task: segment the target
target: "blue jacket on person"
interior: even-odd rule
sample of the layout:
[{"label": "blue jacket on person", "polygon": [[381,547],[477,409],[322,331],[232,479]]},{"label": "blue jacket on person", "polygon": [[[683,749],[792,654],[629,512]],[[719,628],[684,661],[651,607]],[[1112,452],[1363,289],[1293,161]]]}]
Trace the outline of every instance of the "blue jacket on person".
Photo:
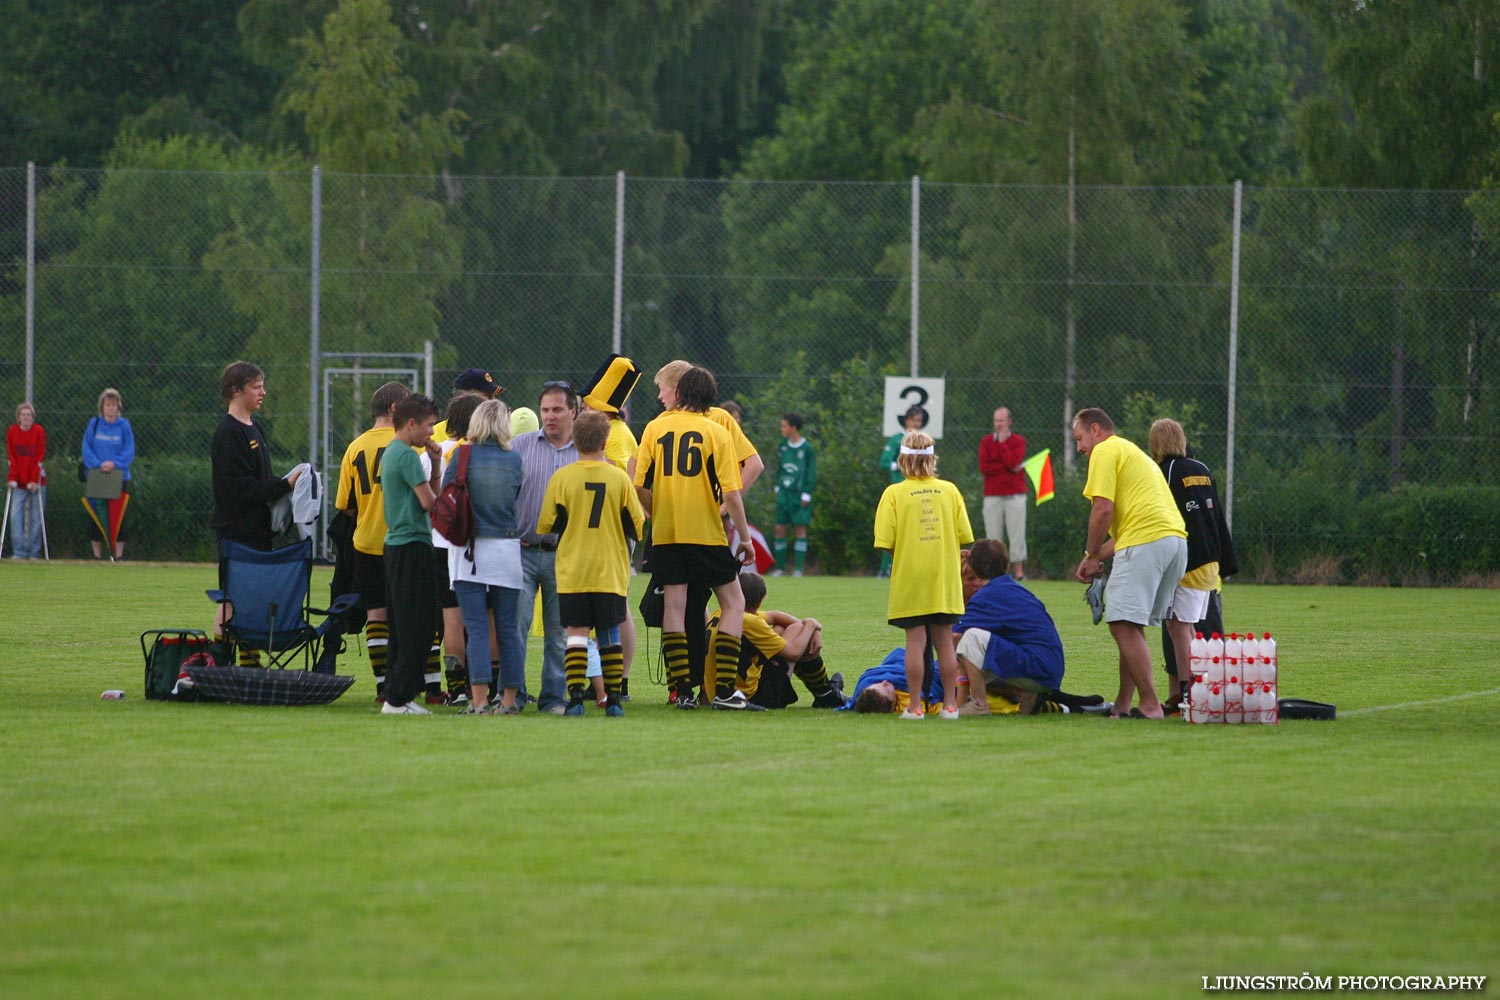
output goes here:
[{"label": "blue jacket on person", "polygon": [[[515,538],[521,536],[517,520],[517,499],[522,483],[522,458],[516,451],[501,448],[497,441],[487,440],[478,444],[458,446],[470,448],[470,455],[466,480],[475,523],[475,535],[481,538]],[[459,452],[455,449],[445,468],[442,485],[446,486],[456,478]]]},{"label": "blue jacket on person", "polygon": [[999,678],[1022,676],[1041,682],[1054,690],[1060,689],[1064,672],[1064,654],[1061,640],[1054,623],[1042,602],[1020,583],[1009,576],[1001,576],[989,581],[971,598],[960,621],[953,626],[955,633],[977,628],[990,632],[993,637],[987,650],[983,669]]},{"label": "blue jacket on person", "polygon": [[[889,681],[900,691],[907,692],[907,680],[905,668],[905,647],[897,647],[880,664],[861,673],[852,694],[838,710],[843,711],[852,711],[855,702],[860,694],[872,684]],[[932,678],[928,686],[926,702],[941,702],[943,698],[942,681],[939,673],[934,666]]]},{"label": "blue jacket on person", "polygon": [[113,462],[115,466],[123,471],[125,481],[132,480],[130,466],[136,455],[135,437],[128,419],[122,416],[111,422],[99,415],[90,420],[84,432],[82,444],[82,455],[85,466],[90,469],[97,469],[106,461]]}]

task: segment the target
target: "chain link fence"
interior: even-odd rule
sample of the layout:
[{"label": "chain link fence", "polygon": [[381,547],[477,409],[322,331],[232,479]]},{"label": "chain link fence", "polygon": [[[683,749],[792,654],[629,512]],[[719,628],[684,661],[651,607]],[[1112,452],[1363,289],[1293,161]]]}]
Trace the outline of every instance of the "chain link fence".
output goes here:
[{"label": "chain link fence", "polygon": [[[1059,499],[1034,510],[1031,574],[1065,574],[1083,535],[1082,464],[1072,453],[1068,418],[1082,405],[1103,406],[1138,444],[1155,416],[1178,418],[1231,497],[1245,575],[1258,579],[1492,582],[1499,559],[1500,459],[1493,380],[1499,261],[1479,225],[1487,194],[1211,187],[1145,188],[660,180],[629,178],[415,177],[0,168],[0,395],[12,406],[30,394],[49,435],[49,535],[54,556],[88,551],[76,469],[82,435],[104,386],[119,388],[138,440],[131,551],[138,558],[207,558],[208,439],[221,412],[216,379],[225,362],[244,357],[267,368],[270,394],[263,413],[278,466],[338,459],[384,370],[416,368],[443,404],[451,377],[469,365],[490,369],[513,405],[532,405],[545,379],[585,380],[616,344],[648,373],[633,400],[636,431],[658,410],[648,375],[677,356],[707,364],[746,412],[747,428],[773,468],[781,413],[803,411],[824,471],[813,527],[813,561],[829,571],[871,570],[867,522],[886,475],[878,466],[884,375],[945,376],[947,389],[941,472],[966,490],[976,527],[981,489],[974,455],[995,406],[1008,406],[1031,451],[1052,448]],[[336,399],[320,400],[324,369],[344,369]],[[769,487],[751,493],[752,515],[769,523]]]}]

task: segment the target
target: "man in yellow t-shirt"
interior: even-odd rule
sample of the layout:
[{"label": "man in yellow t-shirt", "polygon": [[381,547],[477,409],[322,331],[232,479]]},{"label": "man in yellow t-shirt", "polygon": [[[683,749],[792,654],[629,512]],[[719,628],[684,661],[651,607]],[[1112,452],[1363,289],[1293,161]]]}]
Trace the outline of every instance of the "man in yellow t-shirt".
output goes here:
[{"label": "man in yellow t-shirt", "polygon": [[[1105,591],[1106,618],[1119,650],[1120,690],[1114,702],[1113,715],[1162,719],[1164,714],[1152,683],[1150,651],[1144,636],[1145,627],[1158,625],[1167,615],[1178,582],[1183,578],[1187,560],[1186,528],[1164,478],[1151,458],[1137,446],[1116,435],[1113,420],[1100,408],[1085,408],[1076,415],[1071,429],[1079,453],[1089,458],[1088,476],[1083,492],[1092,504],[1084,556],[1074,575],[1086,585],[1103,573],[1103,561],[1113,558],[1113,569]],[[1138,691],[1139,708],[1131,709],[1131,701]]]},{"label": "man in yellow t-shirt", "polygon": [[381,386],[371,396],[373,426],[352,441],[342,459],[334,506],[355,516],[352,560],[353,584],[366,615],[365,642],[377,688],[377,701],[384,698],[389,634],[383,554],[387,528],[381,484],[381,468],[384,455],[396,435],[392,420],[395,406],[411,394],[410,387],[392,381]]}]

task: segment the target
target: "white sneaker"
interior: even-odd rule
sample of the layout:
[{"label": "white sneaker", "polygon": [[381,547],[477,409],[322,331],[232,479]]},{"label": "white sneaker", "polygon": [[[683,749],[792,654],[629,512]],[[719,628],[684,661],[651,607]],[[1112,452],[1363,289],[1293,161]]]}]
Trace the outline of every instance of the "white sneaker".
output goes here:
[{"label": "white sneaker", "polygon": [[919,720],[925,718],[925,713],[919,712],[914,712],[909,708],[904,710],[899,717],[902,719],[915,719]]},{"label": "white sneaker", "polygon": [[939,714],[939,718],[945,720],[956,720],[960,718],[960,712],[956,709],[943,708]]},{"label": "white sneaker", "polygon": [[381,709],[381,714],[386,715],[431,715],[432,713],[414,700],[398,707],[386,702]]}]

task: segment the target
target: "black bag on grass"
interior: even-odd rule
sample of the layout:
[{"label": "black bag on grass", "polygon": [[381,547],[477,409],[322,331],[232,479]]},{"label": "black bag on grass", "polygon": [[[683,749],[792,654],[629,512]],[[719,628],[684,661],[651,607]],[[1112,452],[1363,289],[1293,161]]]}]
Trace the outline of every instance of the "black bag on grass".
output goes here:
[{"label": "black bag on grass", "polygon": [[[144,696],[149,700],[177,700],[174,691],[187,658],[208,652],[209,639],[201,629],[168,628],[143,631],[140,638],[145,667]],[[147,637],[154,637],[148,647]]]}]

